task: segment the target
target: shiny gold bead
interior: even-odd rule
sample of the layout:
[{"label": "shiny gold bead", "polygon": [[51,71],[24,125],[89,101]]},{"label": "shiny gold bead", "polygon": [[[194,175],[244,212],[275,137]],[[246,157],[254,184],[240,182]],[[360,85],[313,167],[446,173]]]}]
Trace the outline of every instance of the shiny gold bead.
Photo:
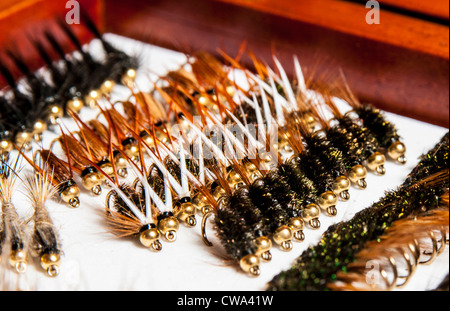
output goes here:
[{"label": "shiny gold bead", "polygon": [[291,241],[293,237],[293,233],[290,227],[285,225],[282,226],[278,228],[277,228],[273,234],[273,239],[277,244],[281,245],[283,250],[288,250],[292,249],[292,245]]},{"label": "shiny gold bead", "polygon": [[252,182],[258,178],[259,178],[262,176],[260,171],[259,170],[256,165],[250,162],[248,162],[245,164],[245,168],[247,173],[250,178],[250,182]]},{"label": "shiny gold bead", "polygon": [[321,209],[326,210],[328,215],[331,216],[335,216],[337,213],[336,206],[338,199],[338,198],[335,193],[331,191],[329,191],[322,193],[319,197],[319,199],[318,204]]},{"label": "shiny gold bead", "polygon": [[292,217],[289,222],[289,226],[290,226],[292,231],[294,232],[305,229],[304,228],[304,222],[302,218],[298,217]]},{"label": "shiny gold bead", "polygon": [[11,250],[11,252],[9,258],[9,262],[11,266],[15,268],[15,270],[19,273],[23,273],[26,271],[27,265],[27,255],[25,251],[23,250]]},{"label": "shiny gold bead", "polygon": [[230,85],[229,85],[227,86],[226,87],[226,92],[231,96],[229,97],[233,97],[236,91],[235,87]]},{"label": "shiny gold bead", "polygon": [[213,196],[216,201],[220,201],[219,200],[222,196],[226,194],[226,192],[221,186],[217,186],[216,189],[215,187],[212,193]]},{"label": "shiny gold bead", "polygon": [[84,103],[82,99],[76,97],[72,99],[67,102],[67,109],[72,111],[76,113],[79,113],[83,107],[84,105]]},{"label": "shiny gold bead", "polygon": [[[101,164],[100,168],[104,173],[112,178],[114,178],[114,168],[112,164],[108,162]],[[102,175],[101,177],[103,179],[104,179]]]},{"label": "shiny gold bead", "polygon": [[100,91],[104,94],[110,94],[112,91],[115,85],[115,82],[111,80],[108,79],[103,82],[100,88]]},{"label": "shiny gold bead", "polygon": [[210,209],[210,206],[208,201],[207,198],[201,193],[199,192],[193,197],[192,202],[192,203],[195,207],[198,213],[206,214]]},{"label": "shiny gold bead", "polygon": [[303,121],[307,126],[310,130],[314,129],[316,125],[316,120],[314,116],[311,112],[305,112],[302,117]]},{"label": "shiny gold bead", "polygon": [[95,172],[91,172],[83,177],[82,179],[82,183],[85,188],[85,189],[90,190],[93,194],[98,195],[102,194],[101,193],[101,185],[103,178],[99,173]]},{"label": "shiny gold bead", "polygon": [[142,138],[147,145],[151,148],[155,145],[153,136],[150,135],[146,132],[145,132],[142,137]]},{"label": "shiny gold bead", "polygon": [[234,185],[234,184],[242,182],[242,179],[240,174],[233,170],[232,170],[228,173],[227,178],[227,180],[230,185]]},{"label": "shiny gold bead", "polygon": [[72,186],[68,187],[61,192],[60,196],[63,201],[67,203],[69,203],[70,206],[75,208],[79,206],[79,200],[78,198],[80,194],[80,190],[78,186],[76,185],[70,185]]},{"label": "shiny gold bead", "polygon": [[217,103],[217,96],[212,94],[211,99],[207,96],[201,95],[197,97],[197,98],[200,104],[208,108],[211,112],[216,113],[220,112],[219,111]]},{"label": "shiny gold bead", "polygon": [[333,186],[333,190],[336,194],[340,194],[342,192],[350,189],[351,183],[349,179],[345,176],[341,175],[336,178],[334,183]]},{"label": "shiny gold bead", "polygon": [[256,238],[253,242],[255,246],[256,250],[255,254],[262,257],[263,259],[267,261],[271,259],[270,251],[272,247],[272,241],[268,238],[264,236],[263,236]]},{"label": "shiny gold bead", "polygon": [[168,136],[167,132],[165,128],[161,129],[163,130],[159,130],[155,131],[155,136],[157,139],[157,141],[164,144],[168,142]]},{"label": "shiny gold bead", "polygon": [[293,235],[295,239],[300,241],[304,240],[304,236],[303,232],[304,226],[304,221],[302,218],[298,217],[294,217],[290,219],[289,224],[290,227],[293,233]]},{"label": "shiny gold bead", "polygon": [[17,133],[17,134],[15,138],[15,142],[18,147],[21,148],[25,149],[26,151],[30,150],[31,146],[31,142],[33,137],[33,133],[28,131],[24,131]]},{"label": "shiny gold bead", "polygon": [[89,107],[93,109],[96,108],[97,103],[98,101],[102,96],[102,94],[100,90],[91,90],[85,97],[84,101]]},{"label": "shiny gold bead", "polygon": [[336,194],[331,191],[328,191],[321,194],[320,193],[318,204],[321,209],[326,210],[328,207],[336,205],[338,200]]},{"label": "shiny gold bead", "polygon": [[114,158],[114,162],[116,167],[117,173],[120,177],[124,178],[127,177],[127,169],[128,163],[124,156],[122,154],[118,153]]},{"label": "shiny gold bead", "polygon": [[358,180],[363,179],[367,177],[367,171],[365,167],[361,165],[354,165],[350,170],[348,174],[348,177],[352,183],[357,183]]},{"label": "shiny gold bead", "polygon": [[134,69],[128,69],[126,73],[126,75],[129,79],[130,78],[134,79],[136,77],[137,73],[138,72]]},{"label": "shiny gold bead", "polygon": [[176,234],[179,227],[179,223],[177,219],[175,217],[171,216],[172,217],[167,217],[161,220],[158,224],[158,228],[159,230],[164,236],[167,241],[172,242],[176,240]]},{"label": "shiny gold bead", "polygon": [[156,228],[152,228],[145,230],[140,233],[139,237],[141,244],[145,246],[146,247],[150,247],[156,251],[162,250],[160,249],[161,245],[159,241],[160,235],[160,231]]},{"label": "shiny gold bead", "polygon": [[346,201],[350,199],[349,189],[351,185],[351,183],[349,179],[345,176],[338,176],[335,180],[334,184],[333,185],[333,192],[337,194],[342,200]]},{"label": "shiny gold bead", "polygon": [[305,221],[310,221],[311,219],[318,218],[320,214],[320,211],[319,206],[313,203],[309,204],[303,209],[303,211],[302,216]]},{"label": "shiny gold bead", "polygon": [[272,157],[270,153],[266,151],[259,153],[259,157],[262,162],[267,163],[271,161],[272,161]]},{"label": "shiny gold bead", "polygon": [[250,254],[245,256],[240,259],[240,266],[243,271],[249,273],[253,276],[259,276],[260,274],[259,263],[260,265],[259,257],[253,254]]},{"label": "shiny gold bead", "polygon": [[270,170],[276,168],[278,163],[275,159],[274,161],[273,158],[270,152],[266,151],[261,151],[263,152],[259,152],[259,157],[266,170]]},{"label": "shiny gold bead", "polygon": [[134,69],[128,69],[124,75],[122,76],[122,80],[125,86],[132,87],[137,75],[137,71]]},{"label": "shiny gold bead", "polygon": [[384,174],[384,166],[386,159],[384,155],[378,152],[374,152],[367,160],[367,167],[371,170],[375,171],[381,175]]},{"label": "shiny gold bead", "polygon": [[49,119],[50,124],[54,125],[58,124],[59,120],[64,116],[64,112],[62,108],[60,106],[56,105],[53,105],[49,107],[48,119]]},{"label": "shiny gold bead", "polygon": [[0,153],[9,153],[13,148],[13,144],[8,140],[1,140],[0,143]]},{"label": "shiny gold bead", "polygon": [[209,99],[207,97],[203,96],[198,96],[197,101],[198,99],[198,102],[202,105],[207,105],[209,101]]},{"label": "shiny gold bead", "polygon": [[281,151],[285,152],[286,153],[290,153],[294,151],[290,145],[288,140],[283,138],[280,138],[278,141],[278,150]]},{"label": "shiny gold bead", "polygon": [[46,253],[41,256],[40,260],[40,264],[43,269],[46,270],[49,276],[54,277],[58,275],[59,273],[59,268],[61,260],[60,255],[61,254],[53,253]]},{"label": "shiny gold bead", "polygon": [[195,220],[196,209],[194,205],[190,202],[184,202],[186,203],[182,203],[177,213],[177,218],[181,221],[185,222],[188,226],[192,227],[196,225],[196,218]]},{"label": "shiny gold bead", "polygon": [[124,147],[124,151],[127,156],[133,161],[137,161],[139,158],[139,148],[136,144],[132,143],[125,145]]},{"label": "shiny gold bead", "polygon": [[32,131],[34,135],[39,135],[43,133],[43,132],[47,130],[47,125],[44,121],[40,120],[37,120],[33,125],[33,131]]},{"label": "shiny gold bead", "polygon": [[398,162],[402,164],[406,163],[405,152],[406,154],[406,149],[405,145],[401,142],[400,141],[396,141],[388,147],[388,151],[387,152],[390,157]]}]

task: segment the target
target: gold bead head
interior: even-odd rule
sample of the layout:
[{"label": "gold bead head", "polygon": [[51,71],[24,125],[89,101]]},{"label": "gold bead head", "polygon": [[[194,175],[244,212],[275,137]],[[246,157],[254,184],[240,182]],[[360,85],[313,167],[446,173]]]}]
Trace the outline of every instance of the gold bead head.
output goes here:
[{"label": "gold bead head", "polygon": [[261,151],[263,152],[259,152],[259,157],[261,161],[264,166],[264,169],[268,170],[275,169],[277,165],[277,161],[273,159],[272,155],[270,152],[266,151]]},{"label": "gold bead head", "polygon": [[116,167],[117,173],[120,177],[124,178],[128,176],[127,169],[128,163],[124,156],[120,153],[117,153],[114,157],[114,162]]},{"label": "gold bead head", "polygon": [[390,157],[395,160],[399,163],[401,164],[405,164],[406,162],[406,156],[405,158],[406,149],[405,145],[401,142],[400,141],[396,141],[388,147],[388,151],[387,152]]},{"label": "gold bead head", "polygon": [[153,136],[148,133],[145,130],[141,135],[141,137],[146,144],[151,148],[154,148],[154,144],[155,145]]},{"label": "gold bead head", "polygon": [[5,139],[0,141],[0,152],[1,154],[5,153],[6,154],[10,152],[13,148],[13,145],[11,141]]},{"label": "gold bead head", "polygon": [[108,79],[103,82],[100,88],[101,93],[109,95],[112,91],[115,85],[115,82],[112,80]]},{"label": "gold bead head", "polygon": [[37,141],[41,141],[43,132],[47,130],[47,124],[42,120],[38,120],[33,124],[33,128],[32,132],[34,140]]},{"label": "gold bead head", "polygon": [[310,203],[303,209],[302,216],[303,219],[308,222],[308,223],[312,229],[316,229],[320,228],[320,222],[318,219],[320,212],[319,206],[313,203]]},{"label": "gold bead head", "polygon": [[180,206],[177,213],[177,218],[181,221],[185,223],[190,227],[192,227],[196,225],[196,217],[195,219],[196,210],[195,206],[190,202],[185,202],[180,205]]},{"label": "gold bead head", "polygon": [[155,251],[160,251],[162,248],[160,241],[159,243],[160,234],[159,230],[155,227],[154,226],[150,226],[150,227],[140,232],[139,237],[141,244],[145,246],[146,247],[151,248]]},{"label": "gold bead head", "polygon": [[64,113],[63,108],[57,105],[53,105],[49,107],[48,114],[48,122],[49,120],[50,124],[55,125],[59,123],[60,117],[61,119],[64,115]]},{"label": "gold bead head", "polygon": [[263,236],[256,238],[253,242],[255,246],[256,250],[255,254],[259,256],[265,261],[270,261],[272,256],[271,255],[270,251],[272,247],[272,241],[268,238],[264,236]]},{"label": "gold bead head", "polygon": [[220,201],[219,200],[222,196],[226,194],[226,192],[221,186],[217,186],[216,189],[215,187],[212,193],[213,196],[216,201]]},{"label": "gold bead head", "polygon": [[192,203],[195,207],[197,211],[198,212],[204,214],[208,213],[209,212],[211,208],[207,199],[202,193],[198,192],[194,197],[193,196]]},{"label": "gold bead head", "polygon": [[122,77],[123,84],[129,87],[132,87],[137,75],[137,71],[135,69],[129,68]]},{"label": "gold bead head", "polygon": [[46,253],[41,256],[40,260],[40,264],[43,269],[47,271],[48,275],[51,277],[56,277],[59,273],[59,268],[61,260],[60,254],[52,252],[50,253]]},{"label": "gold bead head", "polygon": [[27,265],[27,256],[26,252],[22,249],[18,249],[20,250],[12,250],[9,257],[9,261],[11,266],[15,268],[15,270],[19,273],[23,273],[26,271]]},{"label": "gold bead head", "polygon": [[259,276],[260,274],[259,263],[260,265],[259,257],[253,254],[248,254],[240,259],[239,264],[240,262],[240,266],[243,271],[248,273],[253,276]]},{"label": "gold bead head", "polygon": [[283,250],[287,251],[292,249],[293,245],[292,246],[293,233],[290,227],[285,225],[283,225],[276,229],[274,233],[273,234],[273,238],[274,242],[281,246]]},{"label": "gold bead head", "polygon": [[303,121],[307,126],[310,130],[313,130],[315,128],[316,124],[316,120],[312,112],[306,111],[308,112],[304,112],[302,116]]},{"label": "gold bead head", "polygon": [[75,113],[79,113],[84,106],[84,104],[83,100],[77,97],[75,97],[67,102],[67,109],[72,111]]},{"label": "gold bead head", "polygon": [[65,188],[60,194],[61,199],[65,202],[69,204],[71,207],[76,208],[78,207],[80,202],[79,200],[79,196],[81,192],[79,188],[76,184],[74,184],[70,186]]},{"label": "gold bead head", "polygon": [[131,143],[124,146],[124,151],[127,156],[133,161],[137,161],[139,158],[139,149],[138,145],[134,143]]},{"label": "gold bead head", "polygon": [[245,168],[250,179],[250,182],[252,182],[261,177],[262,176],[256,165],[250,162],[248,162],[245,164]]},{"label": "gold bead head", "polygon": [[241,175],[235,171],[233,170],[232,170],[228,173],[227,177],[227,181],[229,184],[231,188],[237,189],[241,186],[243,185],[243,181]]},{"label": "gold bead head", "polygon": [[198,96],[197,95],[197,99],[200,104],[206,107],[211,111],[214,113],[218,113],[219,111],[218,106],[216,102],[217,98],[215,95],[211,96],[211,100],[209,97],[202,95]]},{"label": "gold bead head", "polygon": [[28,131],[20,131],[22,132],[18,132],[15,137],[15,142],[17,146],[27,151],[29,151],[31,147],[31,142],[33,138],[33,133]]},{"label": "gold bead head", "polygon": [[336,205],[338,199],[335,193],[331,191],[327,191],[321,194],[320,193],[318,204],[321,209],[326,210],[331,207]]},{"label": "gold bead head", "polygon": [[158,223],[158,228],[161,233],[167,241],[172,242],[176,240],[178,228],[179,228],[179,223],[176,217],[171,216],[163,219]]},{"label": "gold bead head", "polygon": [[95,172],[91,172],[82,177],[82,184],[86,190],[90,190],[94,195],[100,195],[102,191],[101,184],[103,180],[103,178],[99,173]]},{"label": "gold bead head", "polygon": [[304,220],[308,221],[314,218],[318,218],[320,214],[320,211],[319,206],[313,203],[310,203],[312,204],[308,204],[303,210],[303,212],[302,216]]},{"label": "gold bead head", "polygon": [[293,233],[294,239],[298,240],[299,241],[303,241],[304,239],[303,228],[304,230],[304,222],[302,218],[298,217],[292,217],[289,222],[289,226],[291,229]]},{"label": "gold bead head", "polygon": [[345,176],[341,175],[336,178],[334,183],[333,186],[333,192],[340,196],[342,200],[347,200],[350,198],[348,190],[350,189],[351,183],[349,179]]},{"label": "gold bead head", "polygon": [[292,153],[293,151],[293,150],[287,139],[281,138],[278,141],[278,150],[283,152],[286,153]]},{"label": "gold bead head", "polygon": [[[112,178],[116,177],[115,176],[114,172],[114,168],[112,164],[109,162],[104,162],[104,163],[100,165],[100,169],[107,175]],[[105,178],[102,176],[100,177],[104,180]]]},{"label": "gold bead head", "polygon": [[356,183],[360,188],[365,189],[367,185],[365,179],[367,176],[367,171],[365,167],[361,165],[354,165],[350,170],[348,174],[348,178],[349,178],[351,182]]},{"label": "gold bead head", "polygon": [[233,97],[235,95],[236,91],[235,87],[231,85],[227,85],[229,86],[226,86],[226,91],[230,97]]},{"label": "gold bead head", "polygon": [[89,107],[93,109],[96,108],[98,100],[102,97],[102,93],[101,90],[92,90],[88,93],[89,94],[85,96],[84,101]]},{"label": "gold bead head", "polygon": [[367,167],[371,170],[375,171],[379,174],[381,175],[385,174],[385,170],[384,166],[386,159],[384,155],[379,152],[374,152],[367,160]]}]

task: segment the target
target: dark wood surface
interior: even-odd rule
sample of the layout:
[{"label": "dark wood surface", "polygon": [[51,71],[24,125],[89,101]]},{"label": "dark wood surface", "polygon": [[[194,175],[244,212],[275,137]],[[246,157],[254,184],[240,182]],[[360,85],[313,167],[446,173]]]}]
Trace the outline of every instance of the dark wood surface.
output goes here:
[{"label": "dark wood surface", "polygon": [[[449,122],[449,39],[448,26],[441,21],[448,20],[448,3],[440,0],[430,2],[398,0],[381,0],[380,25],[368,25],[365,20],[366,14],[365,1],[303,0],[292,1],[284,0],[139,0],[132,1],[112,0],[80,1],[81,6],[95,18],[102,30],[115,33],[181,51],[201,49],[216,53],[221,49],[232,55],[236,55],[244,41],[247,48],[271,64],[271,57],[274,52],[287,69],[288,73],[292,74],[292,55],[296,53],[307,73],[313,71],[320,76],[335,74],[342,69],[355,93],[364,101],[368,101],[385,110],[446,127]],[[3,51],[8,46],[19,50],[37,67],[40,62],[34,60],[23,34],[25,30],[36,36],[50,23],[55,15],[63,16],[67,11],[64,0],[48,1],[39,0],[17,1],[5,0],[0,5],[0,43]],[[85,43],[89,38],[82,27],[78,27],[77,32]]]},{"label": "dark wood surface", "polygon": [[381,10],[380,25],[369,25],[364,21],[368,10],[362,4],[340,1],[318,0],[313,1],[227,0],[219,1],[197,0],[177,1],[171,0],[135,1],[132,7],[119,0],[106,0],[105,5],[105,26],[106,30],[179,50],[202,49],[214,52],[219,48],[231,54],[236,53],[243,42],[256,54],[270,62],[273,50],[289,70],[293,54],[298,55],[304,67],[323,73],[337,72],[340,68],[344,71],[352,88],[363,100],[368,101],[383,109],[435,124],[448,127],[449,76],[448,47],[448,26]]}]

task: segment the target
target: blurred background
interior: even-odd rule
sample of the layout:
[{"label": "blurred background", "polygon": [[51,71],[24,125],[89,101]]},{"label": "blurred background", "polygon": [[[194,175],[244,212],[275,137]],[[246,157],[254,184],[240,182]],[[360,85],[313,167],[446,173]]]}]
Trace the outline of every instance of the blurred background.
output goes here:
[{"label": "blurred background", "polygon": [[[144,0],[129,1],[113,0],[46,1],[42,0],[2,0],[0,4],[0,58],[4,49],[11,49],[24,56],[35,69],[43,65],[30,47],[29,38],[37,39],[45,28],[53,29],[54,17],[68,18],[77,5],[94,19],[102,31],[113,33],[184,52],[201,49],[218,54],[220,50],[235,57],[243,47],[270,63],[273,52],[292,74],[292,55],[297,54],[306,72],[314,73],[317,79],[326,79],[342,70],[354,91],[363,101],[367,101],[384,110],[448,128],[449,88],[449,5],[448,1],[391,0],[369,1],[299,0]],[[84,44],[90,41],[90,36],[83,27],[76,27],[77,34]],[[68,44],[67,52],[75,49]]]}]

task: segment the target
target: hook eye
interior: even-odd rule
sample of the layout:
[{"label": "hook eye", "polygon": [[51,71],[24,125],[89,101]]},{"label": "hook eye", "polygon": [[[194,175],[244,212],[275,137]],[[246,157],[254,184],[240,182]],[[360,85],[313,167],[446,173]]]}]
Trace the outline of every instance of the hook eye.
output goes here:
[{"label": "hook eye", "polygon": [[390,266],[391,264],[393,275],[393,277],[391,281],[389,281],[386,270],[382,269],[381,274],[386,284],[387,290],[391,290],[396,286],[398,277],[398,272],[396,263],[395,259],[391,256],[390,255],[388,259]]},{"label": "hook eye", "polygon": [[412,252],[413,252],[416,266],[419,264],[420,252],[420,247],[418,242],[417,239],[414,239],[412,243],[409,244],[409,247]]},{"label": "hook eye", "polygon": [[[407,274],[404,276],[398,275],[398,279],[404,279],[403,283],[398,284],[397,282],[396,286],[399,287],[404,287],[409,281],[415,269],[416,265],[414,259],[408,251],[401,249],[403,248],[398,248],[397,250],[403,258],[407,266]],[[413,262],[410,261],[414,260],[413,261]]]},{"label": "hook eye", "polygon": [[137,190],[137,187],[140,181],[139,178],[136,178],[132,184],[132,188],[135,190]]},{"label": "hook eye", "polygon": [[446,231],[443,227],[440,232],[441,234],[441,239],[437,242],[440,242],[440,246],[438,250],[437,249],[437,254],[440,255],[444,250],[448,241],[446,235]]},{"label": "hook eye", "polygon": [[430,239],[431,237],[432,243],[432,251],[431,253],[427,252],[424,251],[423,253],[424,255],[428,255],[430,256],[427,260],[418,262],[421,264],[427,265],[432,263],[438,254],[438,243],[435,236],[434,232],[431,231],[429,234]]},{"label": "hook eye", "polygon": [[208,246],[210,247],[214,245],[208,240],[206,233],[206,222],[209,216],[210,217],[213,213],[213,211],[206,212],[203,216],[201,224],[201,230],[203,242]]},{"label": "hook eye", "polygon": [[106,197],[105,202],[105,207],[107,208],[105,208],[108,215],[109,216],[111,215],[110,200],[110,199],[113,195],[114,194],[114,190],[110,190],[112,191],[109,191]]}]

